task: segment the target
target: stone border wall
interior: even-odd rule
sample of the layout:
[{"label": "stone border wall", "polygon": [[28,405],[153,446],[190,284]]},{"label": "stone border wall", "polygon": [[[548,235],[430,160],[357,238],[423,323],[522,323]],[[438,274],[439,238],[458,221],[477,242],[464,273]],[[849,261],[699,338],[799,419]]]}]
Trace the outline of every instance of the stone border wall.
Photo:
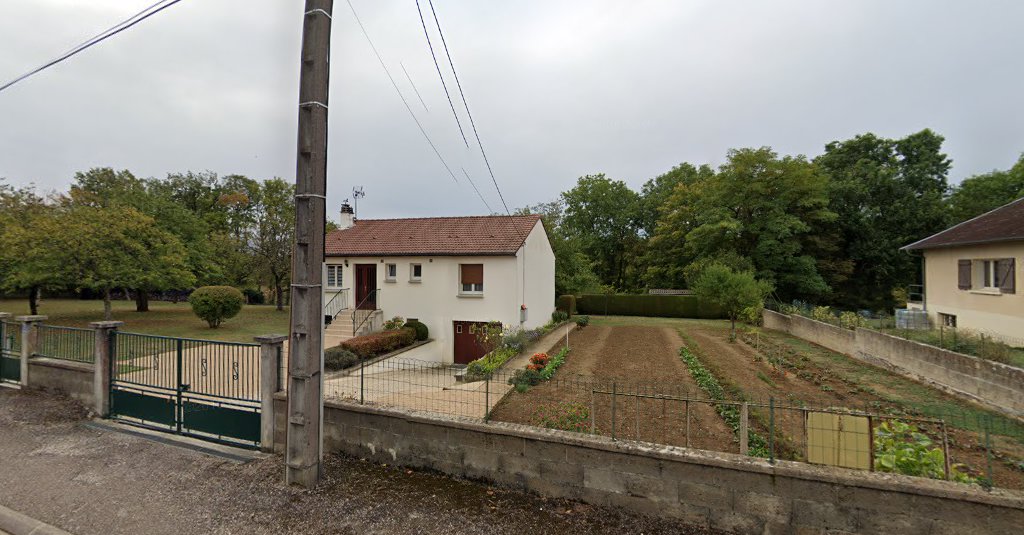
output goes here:
[{"label": "stone border wall", "polygon": [[859,328],[854,331],[796,315],[786,315],[764,309],[763,316],[765,328],[781,331],[833,350],[939,388],[944,391],[970,399],[993,409],[1018,418],[1024,418],[1024,369],[942,349],[937,347],[893,336],[870,329]]},{"label": "stone border wall", "polygon": [[80,402],[87,407],[93,408],[95,404],[94,393],[94,364],[39,357],[31,357],[29,361],[29,370],[28,387],[32,389],[60,392]]},{"label": "stone border wall", "polygon": [[[550,496],[582,500],[589,503],[624,507],[640,512],[679,518],[693,524],[742,533],[824,534],[829,533],[1013,533],[1024,524],[1024,493],[999,489],[990,492],[960,484],[894,475],[830,468],[785,461],[769,464],[766,460],[732,454],[653,445],[503,423],[485,423],[469,419],[440,417],[342,402],[326,402],[324,409],[324,451],[442,472],[449,475],[485,480]],[[283,451],[287,400],[282,392],[275,398],[276,449]]]}]

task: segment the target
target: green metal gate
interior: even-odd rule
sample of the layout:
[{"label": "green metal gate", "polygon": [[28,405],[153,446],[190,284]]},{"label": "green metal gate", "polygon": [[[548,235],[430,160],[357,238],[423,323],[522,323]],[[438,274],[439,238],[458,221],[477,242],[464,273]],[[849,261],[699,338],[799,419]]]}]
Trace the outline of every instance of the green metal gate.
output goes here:
[{"label": "green metal gate", "polygon": [[259,345],[188,339],[120,332],[115,332],[111,337],[112,372],[111,391],[111,417],[127,422],[212,441],[258,448],[260,438]]},{"label": "green metal gate", "polygon": [[21,355],[20,324],[5,322],[0,321],[0,382],[19,384],[21,379],[21,370],[20,361]]}]

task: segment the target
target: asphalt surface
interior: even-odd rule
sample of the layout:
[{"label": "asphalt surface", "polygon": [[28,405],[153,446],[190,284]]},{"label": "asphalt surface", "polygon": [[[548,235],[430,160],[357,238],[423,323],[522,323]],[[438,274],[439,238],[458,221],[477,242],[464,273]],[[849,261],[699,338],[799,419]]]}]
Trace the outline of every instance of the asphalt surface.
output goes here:
[{"label": "asphalt surface", "polygon": [[312,492],[283,485],[282,458],[273,455],[245,462],[131,434],[116,432],[89,424],[87,411],[72,401],[48,393],[28,392],[0,388],[0,504],[77,535],[130,533],[165,534],[197,533],[230,534],[310,533],[321,534],[576,534],[698,534],[711,532],[669,519],[635,514],[623,510],[541,498],[534,495],[453,478],[338,456],[326,457],[324,482]]}]

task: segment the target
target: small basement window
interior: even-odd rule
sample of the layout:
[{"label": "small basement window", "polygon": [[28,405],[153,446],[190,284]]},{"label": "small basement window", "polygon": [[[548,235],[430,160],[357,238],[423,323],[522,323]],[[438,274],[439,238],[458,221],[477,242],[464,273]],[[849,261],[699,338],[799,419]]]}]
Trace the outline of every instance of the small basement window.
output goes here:
[{"label": "small basement window", "polygon": [[957,316],[955,315],[943,313],[938,313],[939,319],[941,325],[948,328],[957,328]]},{"label": "small basement window", "polygon": [[410,282],[420,282],[422,279],[422,264],[416,263],[412,263],[410,266]]},{"label": "small basement window", "polygon": [[483,293],[483,264],[460,264],[460,293],[470,295],[479,295]]},{"label": "small basement window", "polygon": [[396,281],[397,277],[397,264],[389,263],[385,265],[385,281],[392,282]]}]

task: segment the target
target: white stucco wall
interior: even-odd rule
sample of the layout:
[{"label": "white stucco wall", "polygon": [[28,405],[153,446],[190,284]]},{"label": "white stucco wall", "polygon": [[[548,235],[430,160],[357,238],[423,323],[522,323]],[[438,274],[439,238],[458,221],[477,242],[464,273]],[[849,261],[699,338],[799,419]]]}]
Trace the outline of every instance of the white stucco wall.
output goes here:
[{"label": "white stucco wall", "polygon": [[[531,328],[545,325],[554,309],[554,257],[542,225],[538,223],[527,237],[524,247],[514,256],[507,256],[327,257],[326,264],[344,265],[342,287],[350,289],[350,306],[355,306],[355,264],[375,264],[379,292],[378,306],[386,319],[397,315],[422,321],[430,329],[430,337],[437,340],[437,349],[443,362],[452,362],[454,353],[453,334],[453,321],[494,321]],[[484,264],[484,291],[482,296],[460,296],[460,264]],[[422,264],[422,278],[420,282],[410,281],[410,264]],[[390,263],[397,264],[397,278],[393,281],[385,281],[385,266]],[[527,322],[520,324],[520,306],[525,303],[528,307]],[[332,292],[328,289],[326,299],[330,299]]]},{"label": "white stucco wall", "polygon": [[[1024,242],[1010,242],[1001,244],[994,244],[925,250],[925,307],[933,324],[939,325],[939,313],[957,315],[957,327],[993,334],[1010,341],[1015,340],[1024,342],[1024,256]],[[1016,293],[1010,294],[982,290],[976,287],[971,290],[959,290],[958,285],[958,259],[995,259],[1016,258]]]}]

